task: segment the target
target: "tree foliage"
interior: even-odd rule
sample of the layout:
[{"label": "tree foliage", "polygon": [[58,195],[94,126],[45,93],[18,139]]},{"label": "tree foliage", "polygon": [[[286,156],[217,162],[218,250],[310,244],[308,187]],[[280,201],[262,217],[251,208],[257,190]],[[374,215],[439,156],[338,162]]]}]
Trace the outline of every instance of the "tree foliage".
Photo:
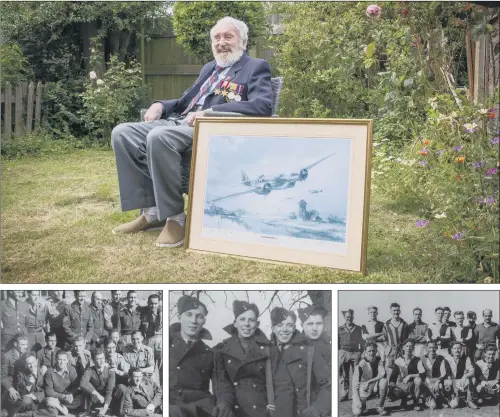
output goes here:
[{"label": "tree foliage", "polygon": [[230,16],[245,22],[249,29],[249,37],[247,47],[248,50],[255,45],[258,38],[265,36],[267,27],[264,10],[264,8],[261,2],[252,2],[241,1],[236,2],[176,2],[173,8],[174,12],[172,21],[174,30],[179,44],[183,46],[188,53],[193,55],[204,63],[214,59],[211,51],[210,30],[218,20],[226,16]]}]

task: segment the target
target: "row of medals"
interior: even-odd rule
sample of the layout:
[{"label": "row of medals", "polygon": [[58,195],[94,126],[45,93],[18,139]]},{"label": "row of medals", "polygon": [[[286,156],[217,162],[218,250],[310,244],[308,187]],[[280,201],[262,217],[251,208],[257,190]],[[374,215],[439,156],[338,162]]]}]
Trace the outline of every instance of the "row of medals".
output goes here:
[{"label": "row of medals", "polygon": [[228,92],[224,90],[218,89],[215,90],[215,95],[221,95],[228,98],[230,100],[234,100],[238,102],[241,101],[241,96],[232,91]]}]

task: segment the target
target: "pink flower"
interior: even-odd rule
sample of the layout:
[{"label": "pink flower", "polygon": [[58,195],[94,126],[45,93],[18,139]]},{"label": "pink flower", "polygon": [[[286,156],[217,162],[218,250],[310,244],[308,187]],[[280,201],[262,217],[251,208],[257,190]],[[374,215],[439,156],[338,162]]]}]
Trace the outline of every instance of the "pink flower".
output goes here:
[{"label": "pink flower", "polygon": [[377,5],[371,5],[367,7],[366,11],[366,15],[369,17],[379,17],[381,13],[381,8]]},{"label": "pink flower", "polygon": [[496,169],[498,168],[494,167],[489,169],[485,172],[485,176],[487,177],[490,177],[496,174],[498,170]]}]

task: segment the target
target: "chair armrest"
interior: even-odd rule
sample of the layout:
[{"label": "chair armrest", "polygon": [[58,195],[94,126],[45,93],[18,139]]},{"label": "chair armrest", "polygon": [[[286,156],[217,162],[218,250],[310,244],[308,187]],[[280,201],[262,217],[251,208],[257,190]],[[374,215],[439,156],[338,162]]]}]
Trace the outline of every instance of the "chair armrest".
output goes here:
[{"label": "chair armrest", "polygon": [[208,110],[204,112],[203,116],[212,117],[245,117],[246,115],[240,113],[234,112],[225,112],[210,110]]}]

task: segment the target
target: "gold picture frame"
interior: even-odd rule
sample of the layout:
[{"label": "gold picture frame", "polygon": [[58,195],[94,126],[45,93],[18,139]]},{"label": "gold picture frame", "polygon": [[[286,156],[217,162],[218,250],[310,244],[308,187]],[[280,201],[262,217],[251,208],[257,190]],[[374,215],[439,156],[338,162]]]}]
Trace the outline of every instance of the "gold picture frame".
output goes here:
[{"label": "gold picture frame", "polygon": [[185,245],[186,250],[236,256],[280,263],[316,265],[366,274],[366,261],[370,190],[373,119],[308,119],[302,118],[206,117],[196,119],[192,157]]}]

